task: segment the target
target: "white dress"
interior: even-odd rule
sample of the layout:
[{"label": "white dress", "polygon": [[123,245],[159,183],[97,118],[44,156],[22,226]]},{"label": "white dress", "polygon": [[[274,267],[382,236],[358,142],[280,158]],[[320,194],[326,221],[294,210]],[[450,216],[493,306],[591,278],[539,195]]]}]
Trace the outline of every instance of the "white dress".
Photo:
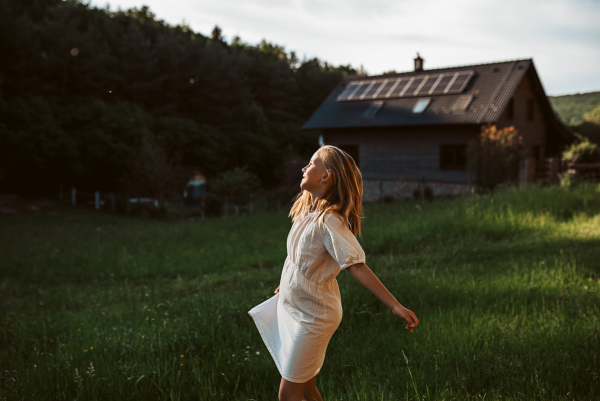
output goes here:
[{"label": "white dress", "polygon": [[347,226],[343,224],[341,217],[333,212],[317,219],[318,213],[309,213],[293,224],[287,239],[287,256],[282,272],[279,293],[249,311],[263,339],[275,362],[282,377],[291,382],[304,383],[319,373],[322,366],[329,341],[342,320],[342,309],[340,293],[336,277],[343,268],[365,261],[365,254],[356,238]]}]

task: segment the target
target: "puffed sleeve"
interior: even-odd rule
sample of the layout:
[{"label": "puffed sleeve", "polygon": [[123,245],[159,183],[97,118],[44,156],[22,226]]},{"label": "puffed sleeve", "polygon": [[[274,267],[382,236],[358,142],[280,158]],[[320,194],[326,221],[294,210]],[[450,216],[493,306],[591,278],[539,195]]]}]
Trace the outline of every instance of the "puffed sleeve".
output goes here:
[{"label": "puffed sleeve", "polygon": [[322,237],[325,247],[328,252],[342,269],[344,269],[355,264],[365,262],[365,254],[357,239],[347,226],[343,223],[341,217],[334,213],[328,213],[323,217],[322,224]]}]

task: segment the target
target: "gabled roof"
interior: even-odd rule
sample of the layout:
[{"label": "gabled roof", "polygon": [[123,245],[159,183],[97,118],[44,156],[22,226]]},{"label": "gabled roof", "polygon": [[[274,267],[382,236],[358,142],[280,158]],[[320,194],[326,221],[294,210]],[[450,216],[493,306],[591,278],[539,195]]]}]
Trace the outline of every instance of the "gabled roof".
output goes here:
[{"label": "gabled roof", "polygon": [[[531,59],[512,61],[411,72],[369,77],[348,77],[338,85],[304,125],[302,129],[317,129],[359,127],[452,124],[477,124],[497,122],[524,75],[530,70],[535,82],[540,82]],[[348,85],[368,79],[408,77],[427,74],[452,73],[462,71],[474,71],[473,75],[461,94],[445,94],[424,96],[431,101],[423,113],[413,113],[413,109],[417,102],[425,97],[408,97],[384,100],[383,106],[371,118],[366,111],[376,100],[337,101],[338,97]],[[451,111],[461,96],[472,95],[472,100],[465,111]],[[542,104],[549,103],[540,84],[537,93],[546,99],[540,99]]]}]

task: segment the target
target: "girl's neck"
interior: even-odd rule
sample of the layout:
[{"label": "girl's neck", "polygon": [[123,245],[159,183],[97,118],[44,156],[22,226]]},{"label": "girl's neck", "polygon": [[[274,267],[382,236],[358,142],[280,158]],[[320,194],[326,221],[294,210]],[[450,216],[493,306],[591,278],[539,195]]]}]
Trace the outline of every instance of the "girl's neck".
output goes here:
[{"label": "girl's neck", "polygon": [[317,211],[318,204],[320,200],[320,198],[313,195],[310,203],[308,209],[309,209],[309,213],[313,213]]}]

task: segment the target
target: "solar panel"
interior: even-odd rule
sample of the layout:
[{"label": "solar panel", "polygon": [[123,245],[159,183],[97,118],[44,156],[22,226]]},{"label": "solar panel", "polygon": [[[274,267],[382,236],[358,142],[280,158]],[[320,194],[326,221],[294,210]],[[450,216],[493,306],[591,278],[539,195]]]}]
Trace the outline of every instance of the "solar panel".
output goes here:
[{"label": "solar panel", "polygon": [[390,89],[386,95],[386,97],[390,98],[401,97],[405,93],[405,89],[412,83],[413,79],[413,78],[408,79],[404,79],[398,78],[394,84]]},{"label": "solar panel", "polygon": [[395,85],[396,81],[396,79],[391,80],[385,79],[382,83],[375,95],[375,98],[385,98],[390,89]]},{"label": "solar panel", "polygon": [[437,85],[434,89],[432,93],[433,94],[435,95],[444,94],[445,89],[453,78],[454,74],[441,74],[439,78],[440,79]]},{"label": "solar panel", "polygon": [[466,85],[470,79],[472,74],[466,73],[457,73],[457,75],[448,92],[459,93],[461,93]]},{"label": "solar panel", "polygon": [[368,98],[372,98],[373,95],[378,88],[381,84],[381,82],[379,81],[373,80],[368,86],[365,90],[360,97],[361,99]]},{"label": "solar panel", "polygon": [[366,88],[365,83],[366,82],[361,82],[357,84],[353,92],[348,96],[348,100],[353,100],[351,99],[359,100],[361,93]]},{"label": "solar panel", "polygon": [[389,80],[385,79],[378,88],[376,92],[373,94],[373,98],[377,98],[377,97],[385,88],[388,84],[388,81]]},{"label": "solar panel", "polygon": [[414,79],[408,87],[407,87],[402,95],[411,96],[415,96],[418,94],[418,90],[421,84],[425,77],[414,77]]},{"label": "solar panel", "polygon": [[342,92],[337,98],[337,101],[344,101],[348,100],[349,95],[353,92],[356,86],[356,84],[351,83],[346,86],[346,87]]},{"label": "solar panel", "polygon": [[402,77],[373,79],[349,82],[346,87],[337,98],[337,101],[348,101],[382,99],[422,96],[450,94],[457,94],[462,93],[474,74],[472,70],[462,71]]},{"label": "solar panel", "polygon": [[434,76],[427,76],[427,79],[423,82],[421,87],[419,89],[419,94],[423,95],[425,94],[429,94],[429,92],[438,79],[438,77]]}]

